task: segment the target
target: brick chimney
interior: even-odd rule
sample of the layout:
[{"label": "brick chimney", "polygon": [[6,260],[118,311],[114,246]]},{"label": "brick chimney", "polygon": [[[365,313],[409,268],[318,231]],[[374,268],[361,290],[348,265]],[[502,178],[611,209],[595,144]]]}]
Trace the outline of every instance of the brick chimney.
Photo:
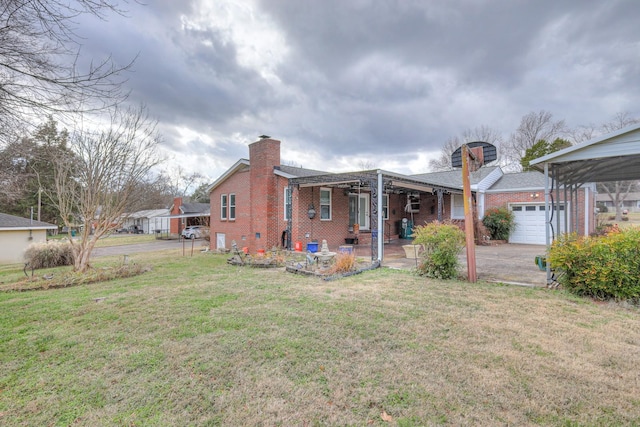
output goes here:
[{"label": "brick chimney", "polygon": [[[180,234],[182,230],[181,227],[181,219],[177,218],[172,218],[170,221],[170,234]],[[174,197],[173,205],[170,214],[173,215],[178,215],[181,213],[180,208],[182,205],[182,197]]]},{"label": "brick chimney", "polygon": [[280,141],[263,135],[261,139],[249,145],[250,177],[251,221],[252,225],[249,240],[250,249],[254,251],[260,249],[268,250],[279,243],[278,209],[277,179],[273,168],[280,165]]}]

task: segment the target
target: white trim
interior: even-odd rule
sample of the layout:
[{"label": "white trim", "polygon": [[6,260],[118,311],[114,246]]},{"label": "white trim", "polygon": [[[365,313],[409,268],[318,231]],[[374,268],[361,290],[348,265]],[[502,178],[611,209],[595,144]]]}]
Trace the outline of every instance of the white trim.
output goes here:
[{"label": "white trim", "polygon": [[[331,188],[322,187],[320,188],[319,203],[319,216],[321,221],[331,221],[332,219],[332,190]],[[329,217],[327,218],[322,218],[322,206],[327,206],[322,204],[322,192],[325,191],[329,192]]]},{"label": "white trim", "polygon": [[[383,193],[382,196],[382,219],[385,220],[389,220],[389,194]],[[386,216],[384,209],[385,201],[386,199]]]},{"label": "white trim", "polygon": [[[464,196],[462,195],[451,194],[450,201],[451,199],[451,207],[450,218],[453,219],[465,219],[464,214]],[[462,212],[462,216],[456,216],[455,213],[455,200],[456,196],[460,196],[460,202],[463,210]]]},{"label": "white trim", "polygon": [[208,187],[207,192],[210,193],[221,184],[229,177],[237,171],[241,169],[250,165],[249,160],[245,159],[240,159],[232,166],[226,171],[215,181]]},{"label": "white trim", "polygon": [[[288,200],[287,193],[288,193],[290,189],[288,186],[283,189],[284,190],[283,194],[284,198],[283,203],[283,217],[284,221],[288,221],[289,219],[287,216],[287,198]],[[293,201],[291,196],[291,205],[293,209],[292,203]]]},{"label": "white trim", "polygon": [[[228,194],[221,194],[220,197],[220,219],[223,220],[228,220]],[[224,203],[223,201],[224,198]]]},{"label": "white trim", "polygon": [[[236,219],[236,193],[229,193],[228,204],[228,220],[231,221],[235,221]],[[232,217],[231,213],[233,207],[233,217]],[[232,205],[231,201],[233,195],[233,203]]]}]

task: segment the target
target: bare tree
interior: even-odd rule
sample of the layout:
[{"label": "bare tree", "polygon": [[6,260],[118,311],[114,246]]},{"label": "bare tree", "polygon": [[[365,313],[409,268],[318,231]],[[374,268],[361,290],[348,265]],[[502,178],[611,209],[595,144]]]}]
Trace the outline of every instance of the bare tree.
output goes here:
[{"label": "bare tree", "polygon": [[462,143],[459,137],[452,137],[447,140],[441,149],[439,156],[429,161],[429,169],[432,171],[445,171],[453,169],[451,162],[451,156],[456,149],[462,145]]},{"label": "bare tree", "polygon": [[554,121],[551,113],[546,111],[542,111],[536,112],[532,112],[522,117],[519,127],[511,136],[509,140],[502,145],[502,163],[505,168],[511,170],[520,170],[521,166],[520,161],[524,154],[529,149],[540,140],[552,141],[564,135],[566,128],[564,120]]},{"label": "bare tree", "polygon": [[497,131],[487,126],[482,126],[471,129],[468,129],[463,132],[461,137],[454,137],[447,140],[441,150],[439,157],[435,159],[431,159],[429,163],[430,170],[435,171],[444,171],[452,169],[451,160],[451,156],[455,150],[461,147],[465,143],[481,141],[490,143],[497,147],[499,147],[502,143],[502,135]]},{"label": "bare tree", "polygon": [[192,187],[196,187],[205,181],[206,177],[198,172],[187,172],[180,164],[172,166],[171,168],[165,168],[161,173],[159,179],[163,181],[167,187],[167,191],[173,195],[173,197],[184,197],[192,191]]},{"label": "bare tree", "polygon": [[116,0],[30,0],[14,1],[0,1],[0,130],[0,142],[6,142],[14,138],[8,131],[17,131],[42,117],[52,114],[64,114],[93,111],[113,106],[127,97],[122,90],[123,79],[118,74],[132,65],[116,66],[109,57],[89,65],[87,69],[81,70],[79,64],[81,57],[79,37],[74,31],[75,19],[82,15],[90,15],[103,18],[110,12],[122,13]]},{"label": "bare tree", "polygon": [[150,170],[161,161],[157,154],[157,146],[160,138],[155,129],[156,123],[148,118],[143,107],[136,109],[121,110],[116,109],[111,118],[111,125],[108,129],[99,131],[78,131],[71,136],[69,147],[71,154],[52,159],[54,166],[55,188],[47,193],[58,208],[64,224],[71,229],[78,222],[82,224],[80,239],[70,239],[75,257],[74,270],[85,271],[89,266],[90,255],[98,239],[112,231],[117,225],[135,193],[136,186],[148,176]]}]

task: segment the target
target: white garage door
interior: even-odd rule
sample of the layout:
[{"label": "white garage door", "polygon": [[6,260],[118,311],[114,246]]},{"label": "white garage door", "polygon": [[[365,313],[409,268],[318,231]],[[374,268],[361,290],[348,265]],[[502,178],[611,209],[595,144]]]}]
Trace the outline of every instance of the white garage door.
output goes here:
[{"label": "white garage door", "polygon": [[[545,231],[545,204],[521,204],[510,206],[515,218],[516,228],[510,237],[509,242],[512,243],[535,244],[546,244]],[[564,213],[564,206],[560,204],[560,210],[562,216]],[[562,223],[561,232],[565,229]],[[555,225],[555,214],[553,224]]]}]

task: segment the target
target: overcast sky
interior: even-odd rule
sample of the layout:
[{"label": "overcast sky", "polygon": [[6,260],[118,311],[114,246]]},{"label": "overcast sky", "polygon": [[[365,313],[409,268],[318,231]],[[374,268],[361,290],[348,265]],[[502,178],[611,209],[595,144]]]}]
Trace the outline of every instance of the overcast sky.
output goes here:
[{"label": "overcast sky", "polygon": [[248,145],[264,133],[282,141],[282,163],[329,171],[355,170],[364,164],[403,173],[428,172],[428,160],[438,154],[445,141],[475,127],[488,126],[509,137],[527,112],[546,110],[572,127],[606,122],[621,111],[640,118],[640,3],[636,0],[431,0],[145,0],[146,5],[129,4],[127,17],[112,16],[105,22],[84,18],[78,31],[84,38],[83,54],[99,59],[110,53],[122,65],[138,55],[133,72],[128,75],[129,102],[146,104],[151,115],[158,118],[165,152],[189,171],[200,171],[213,181],[240,158],[248,158]]}]

